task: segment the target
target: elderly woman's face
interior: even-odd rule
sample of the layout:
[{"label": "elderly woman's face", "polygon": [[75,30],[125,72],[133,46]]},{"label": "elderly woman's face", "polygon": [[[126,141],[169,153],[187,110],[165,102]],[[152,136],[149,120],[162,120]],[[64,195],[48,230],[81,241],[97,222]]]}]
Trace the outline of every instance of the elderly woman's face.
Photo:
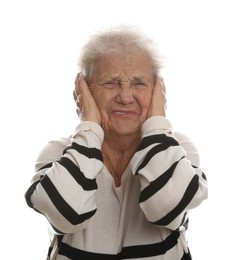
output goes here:
[{"label": "elderly woman's face", "polygon": [[102,57],[96,62],[94,73],[90,87],[91,92],[100,110],[102,121],[102,127],[105,132],[107,131],[114,134],[127,135],[134,134],[139,132],[143,123],[147,118],[147,115],[151,100],[154,81],[151,69],[151,66],[147,57],[140,54],[130,52],[122,55],[118,54],[113,54]]}]

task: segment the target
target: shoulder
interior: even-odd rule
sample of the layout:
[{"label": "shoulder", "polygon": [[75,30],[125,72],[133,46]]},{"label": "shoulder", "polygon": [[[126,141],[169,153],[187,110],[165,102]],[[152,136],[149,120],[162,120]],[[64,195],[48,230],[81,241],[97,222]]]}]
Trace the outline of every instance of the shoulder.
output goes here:
[{"label": "shoulder", "polygon": [[192,140],[190,137],[180,132],[175,132],[173,133],[175,138],[176,138],[180,145],[186,147],[190,147],[192,149],[197,150],[197,149]]},{"label": "shoulder", "polygon": [[35,167],[36,169],[37,170],[44,166],[45,165],[51,162],[53,162],[60,159],[60,158],[63,154],[64,149],[71,143],[71,136],[67,138],[62,138],[54,140],[49,141],[43,148],[40,152],[37,158]]},{"label": "shoulder", "polygon": [[179,144],[184,150],[186,152],[186,156],[194,165],[199,166],[200,163],[198,150],[196,146],[190,137],[180,132],[174,132],[174,136],[177,140]]}]

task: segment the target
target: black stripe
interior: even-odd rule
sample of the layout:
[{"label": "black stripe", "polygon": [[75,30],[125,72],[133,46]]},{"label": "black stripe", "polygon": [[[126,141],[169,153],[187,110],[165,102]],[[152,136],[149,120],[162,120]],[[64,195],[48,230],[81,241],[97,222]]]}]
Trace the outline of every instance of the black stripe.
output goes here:
[{"label": "black stripe", "polygon": [[185,212],[183,217],[182,220],[182,221],[179,227],[183,226],[182,225],[187,229],[188,228],[188,224],[189,220],[188,217],[186,220],[187,215],[187,212]]},{"label": "black stripe", "polygon": [[144,149],[151,145],[155,144],[155,143],[159,144],[157,143],[173,143],[171,144],[175,146],[179,144],[178,143],[173,137],[170,137],[164,134],[156,134],[158,135],[154,135],[148,136],[143,138],[139,147],[137,151],[143,150]]},{"label": "black stripe", "polygon": [[167,237],[164,241],[157,243],[149,245],[140,245],[128,247],[123,248],[122,253],[122,258],[120,259],[128,259],[135,258],[148,257],[162,255],[172,248],[178,243],[178,239],[180,235],[181,234],[177,231],[173,231],[170,236]]},{"label": "black stripe", "polygon": [[29,187],[29,188],[25,194],[25,198],[27,203],[29,207],[33,208],[33,205],[31,201],[31,197],[36,188],[37,184],[38,186],[39,180],[35,182]]},{"label": "black stripe", "polygon": [[206,176],[203,171],[202,174],[203,179],[207,180]]},{"label": "black stripe", "polygon": [[[184,221],[183,225],[186,231],[188,229],[189,219],[188,217],[185,222]],[[186,214],[185,213],[185,215],[186,215]]]},{"label": "black stripe", "polygon": [[181,260],[192,260],[192,258],[190,252],[190,250],[188,253],[184,253],[183,258],[182,256]]},{"label": "black stripe", "polygon": [[[58,210],[71,224],[76,225],[81,223],[90,218],[95,214],[96,210],[97,209],[78,215],[74,210],[62,197],[47,175],[41,180],[41,183],[43,187],[48,195],[52,202]],[[80,198],[76,198],[74,199],[78,199]]]},{"label": "black stripe", "polygon": [[[206,180],[207,180],[206,175],[205,176],[204,172],[202,172],[202,178]],[[193,165],[192,166],[193,168],[198,169],[198,167]]]},{"label": "black stripe", "polygon": [[[64,236],[62,235],[57,235],[57,239],[56,243],[57,243],[57,247],[59,247],[59,245],[61,242]],[[48,257],[50,257],[53,249],[55,248],[51,246],[50,246],[48,250]],[[56,244],[53,245],[54,247],[55,245]]]},{"label": "black stripe", "polygon": [[41,167],[38,171],[42,170],[43,169],[47,169],[52,167],[53,162],[52,162],[50,163],[49,163]]},{"label": "black stripe", "polygon": [[74,248],[67,244],[62,242],[59,248],[59,250],[58,254],[61,255],[65,256],[69,259],[75,260],[79,259],[77,260],[118,260],[123,259],[119,256],[121,255],[115,255],[103,254],[88,252],[78,249]]},{"label": "black stripe", "polygon": [[[202,172],[202,178],[207,181],[207,178],[204,172]],[[198,167],[194,165],[192,165],[193,168],[198,169]]]},{"label": "black stripe", "polygon": [[61,158],[58,162],[64,167],[67,169],[67,170],[81,187],[85,190],[88,191],[97,189],[97,186],[96,179],[89,179],[84,176],[84,175],[76,165],[69,159],[65,157],[61,157]]},{"label": "black stripe", "polygon": [[74,142],[64,150],[63,154],[66,153],[67,150],[72,149],[73,149],[79,152],[79,153],[84,155],[89,158],[94,158],[98,160],[103,161],[102,154],[100,150],[96,148],[91,148],[80,145],[77,143]]},{"label": "black stripe", "polygon": [[145,189],[141,192],[139,202],[141,203],[148,199],[161,189],[169,180],[172,176],[175,169],[179,161],[177,161],[165,172],[155,180],[151,182],[150,183]]},{"label": "black stripe", "polygon": [[134,246],[124,247],[120,253],[115,255],[105,254],[96,253],[88,252],[74,248],[65,243],[61,243],[59,250],[59,255],[61,255],[65,256],[70,259],[77,260],[75,259],[85,260],[89,259],[96,260],[110,260],[133,259],[139,259],[145,257],[151,257],[165,254],[166,252],[175,246],[178,242],[178,240],[180,233],[176,231],[172,232],[164,241],[158,243],[147,245],[140,245]]},{"label": "black stripe", "polygon": [[198,175],[195,175],[192,179],[187,188],[184,194],[184,195],[178,205],[164,217],[161,219],[155,222],[152,222],[153,224],[158,225],[165,226],[172,222],[187,206],[191,201],[197,191],[199,187],[199,181],[198,183],[199,178]]},{"label": "black stripe", "polygon": [[136,176],[140,170],[146,166],[153,156],[162,151],[166,150],[170,147],[175,145],[179,145],[178,144],[177,142],[165,142],[167,143],[163,143],[156,146],[149,151],[146,156],[142,163],[140,164],[136,172],[135,173]]}]

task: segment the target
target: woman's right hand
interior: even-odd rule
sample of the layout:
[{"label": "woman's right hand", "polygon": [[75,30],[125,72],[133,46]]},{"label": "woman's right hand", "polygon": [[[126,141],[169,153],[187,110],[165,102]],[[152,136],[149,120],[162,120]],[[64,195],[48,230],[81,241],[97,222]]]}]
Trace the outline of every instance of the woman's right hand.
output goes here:
[{"label": "woman's right hand", "polygon": [[82,74],[78,72],[78,74],[75,81],[75,89],[73,93],[75,102],[76,102],[78,115],[81,120],[84,121],[92,121],[101,125],[101,116],[99,110],[95,101],[84,78]]}]

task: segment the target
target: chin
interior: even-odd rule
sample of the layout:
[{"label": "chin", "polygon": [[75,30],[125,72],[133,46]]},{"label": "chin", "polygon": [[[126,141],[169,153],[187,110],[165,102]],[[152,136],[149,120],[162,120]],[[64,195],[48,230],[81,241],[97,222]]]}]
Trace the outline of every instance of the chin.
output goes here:
[{"label": "chin", "polygon": [[123,136],[127,136],[136,135],[141,132],[141,125],[140,127],[136,126],[138,127],[127,125],[129,126],[123,126],[125,127],[118,126],[117,128],[113,129],[116,135]]},{"label": "chin", "polygon": [[109,120],[108,124],[102,124],[102,127],[105,133],[109,133],[112,135],[124,136],[129,135],[135,135],[139,133],[140,135],[141,131],[141,122],[135,122],[128,120],[123,120],[125,121],[110,122]]}]

